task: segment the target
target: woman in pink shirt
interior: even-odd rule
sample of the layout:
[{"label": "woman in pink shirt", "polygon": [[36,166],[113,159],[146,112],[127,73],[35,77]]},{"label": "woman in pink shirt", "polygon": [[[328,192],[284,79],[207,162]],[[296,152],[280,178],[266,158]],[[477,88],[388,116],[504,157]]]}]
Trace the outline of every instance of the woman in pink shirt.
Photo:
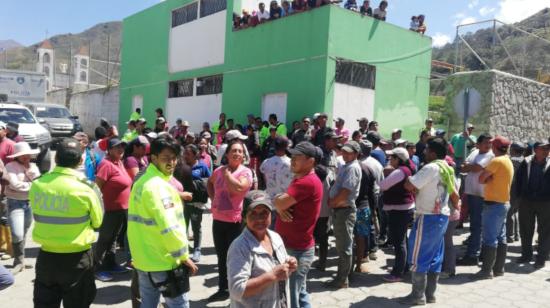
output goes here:
[{"label": "woman in pink shirt", "polygon": [[230,245],[240,234],[241,228],[243,201],[253,182],[252,173],[250,169],[243,165],[244,155],[244,144],[238,138],[229,144],[225,154],[228,164],[217,168],[209,179],[207,187],[209,196],[212,201],[213,231],[214,243],[218,260],[219,280],[218,284],[219,289],[216,293],[209,297],[208,301],[220,301],[229,298],[227,274],[227,253]]},{"label": "woman in pink shirt", "polygon": [[29,265],[24,264],[24,258],[25,240],[27,232],[32,222],[32,213],[29,204],[29,191],[33,180],[40,176],[39,170],[35,164],[31,162],[31,156],[39,153],[38,149],[32,149],[28,143],[21,142],[14,145],[14,154],[6,156],[9,159],[15,159],[6,165],[3,178],[8,181],[5,191],[9,213],[8,214],[8,221],[11,229],[14,260],[12,272],[14,275],[22,271],[26,268],[33,268]]},{"label": "woman in pink shirt", "polygon": [[94,260],[100,270],[96,274],[96,278],[101,281],[109,281],[113,279],[112,273],[118,273],[126,271],[125,268],[116,263],[114,244],[121,232],[125,232],[125,225],[127,221],[127,213],[129,197],[132,183],[132,179],[128,174],[122,160],[127,143],[116,138],[108,139],[106,158],[99,163],[96,179],[96,183],[101,190],[102,194],[105,212],[102,224],[99,231],[99,237],[94,250]]}]

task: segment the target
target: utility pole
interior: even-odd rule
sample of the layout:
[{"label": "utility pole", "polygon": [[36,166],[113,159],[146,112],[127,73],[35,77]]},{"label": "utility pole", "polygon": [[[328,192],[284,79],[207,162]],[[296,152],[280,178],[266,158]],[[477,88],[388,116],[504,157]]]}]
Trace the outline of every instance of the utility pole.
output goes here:
[{"label": "utility pole", "polygon": [[68,75],[69,77],[68,88],[71,88],[72,84],[73,64],[72,66],[73,61],[72,50],[72,42],[70,39],[69,54],[69,71]]},{"label": "utility pole", "polygon": [[88,53],[88,61],[86,69],[87,73],[87,85],[88,91],[90,88],[91,70],[91,61],[92,57],[91,50],[92,52],[91,44],[91,40],[88,40],[88,48],[89,46]]},{"label": "utility pole", "polygon": [[109,78],[109,73],[110,55],[110,34],[108,34],[107,39],[107,68],[106,79],[107,81],[106,86],[109,86],[110,81]]},{"label": "utility pole", "polygon": [[496,56],[495,58],[496,50],[496,39],[497,31],[496,24],[496,20],[497,19],[493,20],[493,28],[492,47],[492,63],[491,68],[494,69],[496,68]]}]

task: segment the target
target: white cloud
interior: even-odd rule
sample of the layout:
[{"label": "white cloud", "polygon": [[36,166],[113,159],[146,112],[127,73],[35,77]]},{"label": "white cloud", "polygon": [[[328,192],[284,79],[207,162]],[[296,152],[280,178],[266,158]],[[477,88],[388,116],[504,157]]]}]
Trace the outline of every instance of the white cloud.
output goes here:
[{"label": "white cloud", "polygon": [[458,13],[453,16],[454,22],[454,26],[473,23],[477,21],[477,20],[475,17],[469,16],[463,13]]},{"label": "white cloud", "polygon": [[441,47],[451,42],[451,40],[450,36],[437,32],[432,38],[432,45],[435,47]]},{"label": "white cloud", "polygon": [[472,9],[479,5],[479,0],[470,0],[468,4],[468,8],[471,9]]},{"label": "white cloud", "polygon": [[485,6],[479,9],[479,14],[483,17],[487,16],[495,12],[497,8]]},{"label": "white cloud", "polygon": [[501,0],[499,4],[499,9],[496,15],[496,18],[504,22],[509,23],[513,23],[518,22],[536,13],[545,8],[550,7],[550,0]]}]

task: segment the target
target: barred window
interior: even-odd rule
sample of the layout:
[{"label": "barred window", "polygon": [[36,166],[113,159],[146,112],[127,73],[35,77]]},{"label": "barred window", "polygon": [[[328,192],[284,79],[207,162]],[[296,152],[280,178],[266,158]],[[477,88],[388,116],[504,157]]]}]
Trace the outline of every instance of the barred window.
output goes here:
[{"label": "barred window", "polygon": [[193,92],[194,80],[192,79],[185,79],[187,80],[183,80],[173,81],[169,83],[169,98],[184,97],[186,97],[193,96]]},{"label": "barred window", "polygon": [[200,17],[202,18],[216,13],[225,10],[227,6],[227,0],[201,0],[200,9]]},{"label": "barred window", "polygon": [[352,62],[343,60],[338,60],[336,63],[336,77],[335,79],[337,83],[347,84],[353,86],[370,89],[375,89],[376,67],[368,64]]},{"label": "barred window", "polygon": [[176,27],[183,24],[196,20],[198,17],[198,2],[194,2],[190,4],[172,11],[172,27]]},{"label": "barred window", "polygon": [[209,76],[205,77],[197,78],[197,96],[202,95],[207,95],[223,93],[222,92],[223,75],[217,75],[213,76]]}]

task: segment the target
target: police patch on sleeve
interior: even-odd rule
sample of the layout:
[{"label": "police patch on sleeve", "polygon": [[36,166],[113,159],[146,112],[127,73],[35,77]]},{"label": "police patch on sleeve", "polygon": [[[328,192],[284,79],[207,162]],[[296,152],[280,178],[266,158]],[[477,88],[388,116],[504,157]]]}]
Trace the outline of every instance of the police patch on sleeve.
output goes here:
[{"label": "police patch on sleeve", "polygon": [[162,199],[162,202],[165,209],[169,209],[174,207],[175,206],[173,202],[171,197],[166,197]]}]

